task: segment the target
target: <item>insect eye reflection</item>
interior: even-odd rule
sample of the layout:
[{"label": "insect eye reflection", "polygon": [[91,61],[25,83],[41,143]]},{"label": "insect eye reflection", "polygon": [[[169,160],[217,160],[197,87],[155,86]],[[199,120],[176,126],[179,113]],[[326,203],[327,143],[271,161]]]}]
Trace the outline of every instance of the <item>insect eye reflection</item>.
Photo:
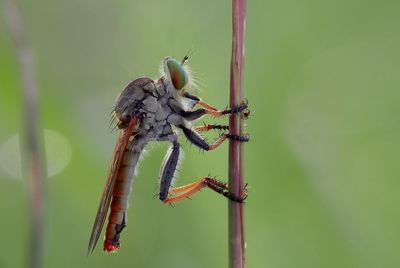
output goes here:
[{"label": "insect eye reflection", "polygon": [[185,70],[181,63],[182,62],[177,61],[176,59],[168,58],[166,62],[166,65],[168,69],[170,75],[171,81],[175,89],[179,90],[183,88],[186,84],[188,82],[188,78]]}]

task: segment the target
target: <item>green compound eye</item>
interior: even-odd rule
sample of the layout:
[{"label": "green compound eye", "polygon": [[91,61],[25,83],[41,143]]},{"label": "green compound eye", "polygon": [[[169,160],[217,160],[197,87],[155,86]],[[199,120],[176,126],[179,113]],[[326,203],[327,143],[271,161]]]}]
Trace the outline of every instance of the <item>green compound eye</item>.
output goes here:
[{"label": "green compound eye", "polygon": [[179,90],[183,88],[186,85],[187,81],[187,76],[185,71],[181,63],[181,62],[178,61],[174,59],[168,59],[167,61],[167,65],[170,75],[173,85],[175,89]]}]

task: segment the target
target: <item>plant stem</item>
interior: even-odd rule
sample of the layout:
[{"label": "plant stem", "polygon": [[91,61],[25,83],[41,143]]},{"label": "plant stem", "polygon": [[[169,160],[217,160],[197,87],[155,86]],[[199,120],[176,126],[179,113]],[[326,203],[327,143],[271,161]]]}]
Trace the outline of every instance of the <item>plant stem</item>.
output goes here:
[{"label": "plant stem", "polygon": [[[230,69],[230,108],[237,105],[243,100],[242,85],[244,50],[245,12],[246,0],[232,0],[232,49]],[[244,208],[242,203],[229,201],[229,266],[232,268],[245,268],[245,245],[244,222]],[[230,192],[239,197],[243,196],[244,189],[243,172],[243,148],[242,143],[236,141],[230,140],[229,145],[229,188]],[[243,129],[243,120],[239,114],[234,114],[230,116],[229,124],[231,133],[237,135],[242,135]]]},{"label": "plant stem", "polygon": [[30,255],[28,267],[37,268],[43,267],[44,251],[44,225],[46,197],[44,188],[45,176],[43,164],[40,152],[40,139],[38,117],[38,92],[32,53],[27,43],[23,20],[17,0],[9,0],[7,3],[7,23],[16,51],[19,63],[22,83],[22,91],[24,114],[24,135],[23,140],[25,149],[24,154],[24,166],[27,171],[23,173],[28,177],[29,192],[30,220]]}]

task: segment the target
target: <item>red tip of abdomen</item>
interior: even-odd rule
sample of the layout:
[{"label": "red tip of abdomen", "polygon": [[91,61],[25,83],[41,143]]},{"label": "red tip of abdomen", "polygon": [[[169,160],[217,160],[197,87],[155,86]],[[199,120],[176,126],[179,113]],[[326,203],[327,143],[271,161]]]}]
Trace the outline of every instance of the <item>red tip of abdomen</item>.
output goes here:
[{"label": "red tip of abdomen", "polygon": [[108,241],[104,241],[104,243],[103,250],[107,252],[111,252],[110,253],[118,251],[120,247],[119,245],[116,245]]}]

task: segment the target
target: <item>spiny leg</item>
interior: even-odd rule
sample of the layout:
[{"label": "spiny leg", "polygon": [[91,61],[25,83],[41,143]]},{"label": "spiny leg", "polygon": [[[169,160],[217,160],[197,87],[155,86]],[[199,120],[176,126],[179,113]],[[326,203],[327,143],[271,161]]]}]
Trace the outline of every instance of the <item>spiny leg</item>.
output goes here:
[{"label": "spiny leg", "polygon": [[169,107],[174,111],[179,114],[187,120],[192,121],[198,119],[204,115],[208,114],[215,117],[219,117],[230,114],[241,113],[246,117],[248,115],[247,108],[248,106],[247,101],[243,101],[242,103],[237,106],[228,109],[220,110],[217,109],[212,106],[202,102],[200,102],[204,108],[202,108],[195,110],[191,110],[185,111],[181,106],[176,100],[170,99],[168,102]]},{"label": "spiny leg", "polygon": [[195,131],[200,132],[204,132],[209,131],[214,129],[219,130],[229,130],[229,126],[227,125],[211,124],[206,124],[202,126],[199,126],[195,127]]},{"label": "spiny leg", "polygon": [[250,110],[248,108],[248,104],[247,100],[242,101],[239,105],[228,109],[220,110],[214,107],[207,103],[200,100],[197,103],[206,109],[206,114],[208,114],[215,117],[219,117],[230,114],[240,113],[242,118],[246,119],[248,118],[250,114]]},{"label": "spiny leg", "polygon": [[[250,110],[247,109],[247,101],[245,98],[240,105],[231,109],[224,110],[226,114],[227,113],[238,113],[238,112],[242,113],[243,116],[246,120],[250,114]],[[203,107],[208,110],[218,111],[218,109],[211,105],[206,102],[203,101],[198,97],[187,92],[185,92],[183,96],[187,98],[195,101],[195,104],[197,104]],[[242,107],[244,107],[245,106],[244,110]],[[231,110],[230,112],[228,111]],[[219,116],[221,115],[216,115]]]},{"label": "spiny leg", "polygon": [[228,190],[228,188],[226,184],[217,180],[214,178],[208,176],[199,180],[186,185],[175,188],[170,189],[169,194],[173,194],[186,193],[189,191],[193,191],[191,190],[196,189],[200,186],[203,188],[207,186],[207,183],[211,184],[209,185],[214,185],[222,189]]},{"label": "spiny leg", "polygon": [[[210,150],[217,148],[226,138],[241,142],[245,142],[249,141],[249,136],[247,135],[236,135],[228,133],[223,133],[214,143],[210,145]],[[209,131],[213,129],[222,130],[229,130],[229,126],[227,125],[209,124],[205,124],[207,125],[199,126],[194,128],[194,134],[197,130],[197,132],[204,132]],[[192,137],[194,137],[193,133],[192,132]]]},{"label": "spiny leg", "polygon": [[206,142],[204,138],[200,136],[197,132],[183,125],[179,125],[178,127],[181,128],[187,139],[193,144],[202,149],[207,151],[212,150],[216,148],[222,144],[227,138],[241,142],[245,142],[249,141],[249,136],[247,135],[242,136],[230,134],[222,134],[214,143],[210,144]]},{"label": "spiny leg", "polygon": [[223,195],[229,199],[236,202],[243,202],[247,196],[246,191],[243,196],[237,197],[230,193],[226,184],[219,181],[210,177],[206,177],[194,182],[187,185],[176,188],[170,190],[170,194],[173,195],[162,202],[169,204],[180,201],[187,198],[197,192],[206,187],[207,187],[218,193]]},{"label": "spiny leg", "polygon": [[215,117],[219,117],[230,114],[241,113],[246,110],[248,106],[246,102],[244,102],[239,105],[232,108],[221,110],[219,110],[211,106],[206,105],[205,108],[203,108],[191,111],[186,111],[182,110],[180,113],[185,119],[190,120],[195,120],[206,114]]},{"label": "spiny leg", "polygon": [[199,191],[203,188],[205,187],[203,180],[202,182],[203,179],[200,180],[185,186],[183,186],[181,190],[180,188],[182,187],[177,188],[176,188],[169,193],[175,192],[176,193],[181,192],[181,193],[172,197],[162,200],[164,203],[169,204],[182,200],[187,198],[193,194]]},{"label": "spiny leg", "polygon": [[207,112],[205,113],[216,117],[218,117],[229,114],[241,113],[245,112],[247,114],[248,103],[247,100],[244,100],[238,105],[231,108],[226,109],[222,110],[219,110],[208,104],[204,102],[200,101],[200,103],[199,104],[205,108]]}]

